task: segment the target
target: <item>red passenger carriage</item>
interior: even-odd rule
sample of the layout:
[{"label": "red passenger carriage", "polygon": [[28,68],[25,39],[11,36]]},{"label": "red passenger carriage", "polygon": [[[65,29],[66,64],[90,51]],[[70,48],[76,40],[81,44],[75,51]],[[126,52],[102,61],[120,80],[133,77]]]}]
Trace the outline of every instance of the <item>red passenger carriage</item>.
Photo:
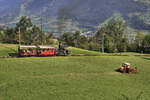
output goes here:
[{"label": "red passenger carriage", "polygon": [[50,46],[19,46],[18,51],[19,55],[22,56],[54,56],[55,54],[55,49],[57,48]]}]

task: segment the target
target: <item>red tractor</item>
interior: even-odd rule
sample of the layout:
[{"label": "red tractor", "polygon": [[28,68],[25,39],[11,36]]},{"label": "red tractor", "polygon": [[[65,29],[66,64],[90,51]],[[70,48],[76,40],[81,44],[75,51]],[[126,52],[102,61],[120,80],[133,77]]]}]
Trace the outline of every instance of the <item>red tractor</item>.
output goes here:
[{"label": "red tractor", "polygon": [[120,68],[120,72],[123,73],[129,73],[127,74],[134,73],[138,73],[139,72],[137,68],[135,67],[136,68],[132,68],[130,63],[123,63],[121,67]]}]

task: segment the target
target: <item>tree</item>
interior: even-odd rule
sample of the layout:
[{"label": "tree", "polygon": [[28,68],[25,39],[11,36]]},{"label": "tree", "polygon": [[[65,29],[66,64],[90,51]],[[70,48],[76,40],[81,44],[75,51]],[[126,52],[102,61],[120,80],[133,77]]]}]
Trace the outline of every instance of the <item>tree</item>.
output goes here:
[{"label": "tree", "polygon": [[86,49],[88,49],[88,39],[84,36],[80,36],[79,44],[79,48]]},{"label": "tree", "polygon": [[41,32],[40,28],[35,25],[32,27],[31,35],[30,33],[30,39],[32,44],[36,44],[36,45],[40,44],[40,40],[39,42],[40,38],[40,34]]},{"label": "tree", "polygon": [[143,43],[144,46],[150,46],[150,35],[145,35]]},{"label": "tree", "polygon": [[61,40],[62,38],[62,41],[66,43],[68,45],[73,46],[73,40],[72,36],[70,32],[67,32],[63,34]]},{"label": "tree", "polygon": [[4,42],[5,37],[5,33],[3,29],[0,29],[0,41],[3,42]]},{"label": "tree", "polygon": [[142,45],[143,40],[144,38],[144,34],[143,34],[139,31],[138,30],[136,37],[136,39],[135,39],[138,46],[139,47],[143,46]]},{"label": "tree", "polygon": [[80,42],[79,44],[80,38],[80,31],[76,31],[73,35],[73,39],[74,45],[75,47],[79,47]]},{"label": "tree", "polygon": [[46,43],[46,34],[43,32],[42,31],[39,35],[40,44],[42,45]]},{"label": "tree", "polygon": [[25,16],[22,16],[20,20],[16,25],[17,28],[19,28],[19,26],[22,32],[27,31],[27,29],[31,28],[32,26],[32,24],[31,19]]},{"label": "tree", "polygon": [[105,38],[105,44],[104,44],[106,52],[111,53],[115,51],[115,45],[113,41],[113,37],[112,37],[108,35],[106,35]]},{"label": "tree", "polygon": [[143,34],[139,31],[138,31],[136,36],[135,39],[136,44],[137,48],[137,50],[135,51],[142,52],[143,52],[142,48],[142,44],[144,39],[144,34]]},{"label": "tree", "polygon": [[5,33],[4,37],[5,35],[4,42],[9,43],[17,43],[16,33],[14,28],[7,28],[4,33]]},{"label": "tree", "polygon": [[88,45],[88,49],[91,50],[96,51],[100,51],[101,47],[101,44],[98,43],[94,41],[90,41]]},{"label": "tree", "polygon": [[127,50],[127,46],[128,42],[127,44],[127,38],[125,36],[123,39],[122,37],[120,44],[119,42],[118,48],[119,52],[126,52]]},{"label": "tree", "polygon": [[138,50],[136,43],[128,43],[127,46],[127,51],[133,52],[137,52],[137,48]]},{"label": "tree", "polygon": [[16,25],[16,31],[19,31],[20,28],[21,38],[25,45],[26,44],[32,44],[28,42],[30,42],[29,39],[31,34],[30,33],[32,28],[32,24],[31,19],[25,16],[22,16],[20,20]]},{"label": "tree", "polygon": [[46,36],[46,43],[49,44],[54,44],[55,41],[53,39],[52,41],[53,35],[52,33],[47,33]]},{"label": "tree", "polygon": [[2,31],[1,30],[0,28],[0,40],[7,43],[17,43],[21,42],[19,43],[29,45],[35,44],[36,45],[42,44],[46,44],[48,38],[50,38],[50,35],[46,35],[45,33],[41,32],[41,30],[37,26],[32,24],[31,19],[25,16],[22,16],[19,22],[17,23],[15,28],[8,28]]},{"label": "tree", "polygon": [[[122,40],[124,35],[125,25],[124,20],[120,18],[114,19],[116,18],[112,19],[106,24],[106,32],[105,32],[107,36],[107,40],[109,40],[105,42],[107,42],[107,45],[105,46],[109,47],[107,49],[110,53],[110,50],[112,52],[117,51],[121,52],[122,51],[120,47],[122,44],[121,44],[123,40]],[[112,43],[109,42],[111,41]],[[110,45],[111,44],[111,47]],[[109,44],[109,46],[108,45]]]},{"label": "tree", "polygon": [[104,44],[106,31],[106,28],[104,26],[100,28],[96,34],[96,42],[100,44],[101,44],[101,50],[104,54],[104,48],[105,50]]},{"label": "tree", "polygon": [[144,52],[146,53],[150,53],[150,35],[146,35],[144,38],[143,42]]}]

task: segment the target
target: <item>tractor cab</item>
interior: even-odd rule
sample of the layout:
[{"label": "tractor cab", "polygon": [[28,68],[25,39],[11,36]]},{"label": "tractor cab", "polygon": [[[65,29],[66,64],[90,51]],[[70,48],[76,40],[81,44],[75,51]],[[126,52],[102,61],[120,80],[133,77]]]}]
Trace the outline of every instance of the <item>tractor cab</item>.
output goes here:
[{"label": "tractor cab", "polygon": [[126,73],[130,74],[131,73],[135,73],[139,72],[136,67],[134,68],[132,68],[130,63],[123,63],[121,67],[120,68],[120,72],[122,73]]}]

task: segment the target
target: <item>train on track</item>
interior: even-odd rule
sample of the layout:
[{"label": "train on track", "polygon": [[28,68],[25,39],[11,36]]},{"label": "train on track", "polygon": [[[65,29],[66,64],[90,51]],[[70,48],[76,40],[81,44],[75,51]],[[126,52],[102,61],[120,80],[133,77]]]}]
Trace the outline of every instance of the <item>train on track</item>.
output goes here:
[{"label": "train on track", "polygon": [[27,46],[20,45],[18,48],[18,55],[21,57],[38,56],[65,56],[69,55],[69,50],[65,48],[65,47],[60,44],[59,43],[59,47],[57,48],[53,46],[37,46],[33,45]]}]

